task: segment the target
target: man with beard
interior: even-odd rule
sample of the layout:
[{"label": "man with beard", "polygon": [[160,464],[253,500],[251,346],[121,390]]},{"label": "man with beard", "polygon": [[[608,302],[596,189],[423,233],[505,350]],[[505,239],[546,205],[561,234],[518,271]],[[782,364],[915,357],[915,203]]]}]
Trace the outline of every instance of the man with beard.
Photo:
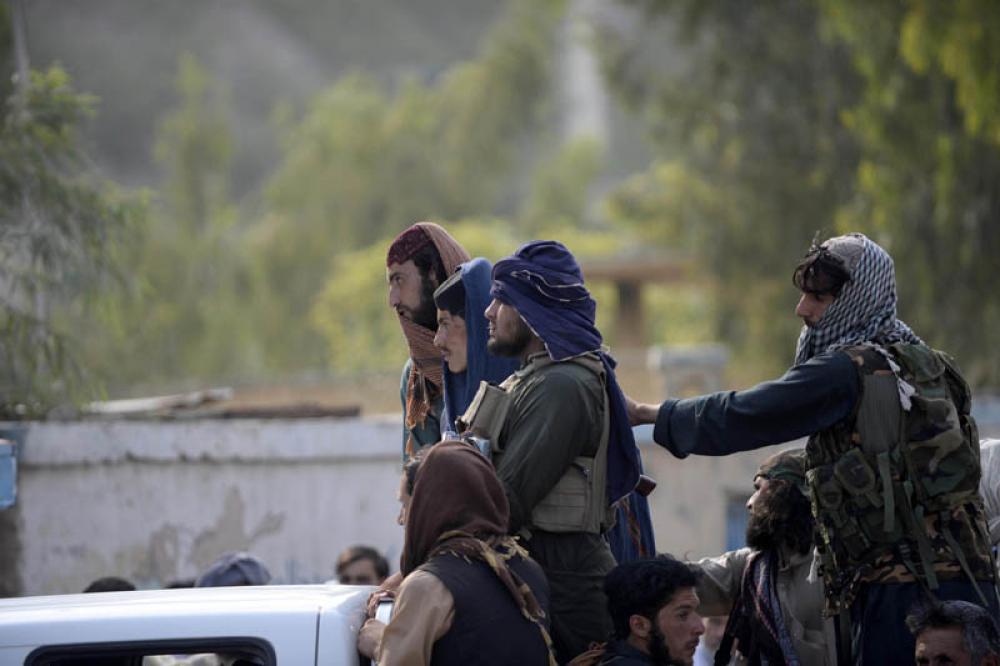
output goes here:
[{"label": "man with beard", "polygon": [[401,233],[389,247],[386,260],[389,304],[396,312],[409,348],[409,358],[403,368],[400,391],[403,410],[403,456],[405,460],[420,449],[441,440],[440,418],[442,410],[442,389],[443,375],[441,355],[434,345],[434,338],[437,328],[437,313],[432,294],[462,263],[470,260],[470,256],[458,242],[436,223],[422,222],[413,225]]},{"label": "man with beard", "polygon": [[607,645],[599,663],[617,666],[648,666],[691,665],[700,637],[705,632],[702,619],[698,612],[699,598],[696,591],[699,575],[696,570],[666,555],[635,561],[616,566],[606,577],[605,588],[608,599],[608,610],[614,626],[613,640]]},{"label": "man with beard", "polygon": [[461,430],[489,440],[496,468],[509,500],[511,533],[521,535],[532,558],[543,567],[551,585],[553,639],[561,662],[583,652],[591,641],[604,640],[609,630],[603,586],[604,576],[616,563],[604,535],[614,522],[614,502],[627,497],[631,508],[619,526],[628,538],[633,529],[636,541],[651,554],[655,552],[647,503],[634,492],[642,466],[613,370],[614,362],[601,348],[602,339],[594,324],[596,305],[584,285],[582,273],[573,255],[557,241],[535,241],[522,246],[514,255],[497,262],[492,272],[491,303],[487,309],[489,353],[521,359],[521,368],[498,387],[483,384],[463,418]]},{"label": "man with beard", "polygon": [[837,656],[861,665],[911,665],[914,639],[905,629],[905,610],[921,598],[958,599],[977,603],[1000,615],[982,497],[978,493],[980,470],[978,434],[971,410],[971,391],[950,356],[927,346],[896,314],[897,295],[893,260],[885,250],[863,235],[854,232],[813,245],[793,273],[792,281],[802,294],[795,312],[804,322],[796,350],[795,365],[781,377],[744,391],[729,391],[653,405],[629,404],[633,424],[655,423],[653,439],[675,455],[725,455],[808,436],[806,474],[816,526],[815,538],[824,588],[826,614],[838,617]]},{"label": "man with beard", "polygon": [[703,574],[698,584],[699,612],[704,615],[723,615],[731,610],[723,639],[716,654],[716,663],[729,663],[734,645],[750,664],[800,664],[804,666],[822,666],[836,663],[828,653],[827,626],[822,617],[823,601],[822,585],[809,576],[813,561],[812,533],[814,525],[806,493],[805,454],[801,448],[778,453],[765,460],[754,476],[754,491],[747,503],[749,515],[746,538],[748,547],[691,563]]}]

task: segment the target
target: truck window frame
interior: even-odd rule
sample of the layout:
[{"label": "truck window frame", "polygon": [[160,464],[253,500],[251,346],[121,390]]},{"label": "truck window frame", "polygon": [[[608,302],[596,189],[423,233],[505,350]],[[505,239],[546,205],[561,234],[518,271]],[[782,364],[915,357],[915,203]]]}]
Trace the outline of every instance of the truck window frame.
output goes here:
[{"label": "truck window frame", "polygon": [[221,636],[184,639],[164,639],[92,642],[41,646],[29,653],[24,662],[24,666],[59,666],[59,660],[68,659],[129,657],[138,658],[157,655],[235,652],[260,661],[266,666],[276,666],[277,662],[274,649],[270,642],[258,637],[242,636]]}]

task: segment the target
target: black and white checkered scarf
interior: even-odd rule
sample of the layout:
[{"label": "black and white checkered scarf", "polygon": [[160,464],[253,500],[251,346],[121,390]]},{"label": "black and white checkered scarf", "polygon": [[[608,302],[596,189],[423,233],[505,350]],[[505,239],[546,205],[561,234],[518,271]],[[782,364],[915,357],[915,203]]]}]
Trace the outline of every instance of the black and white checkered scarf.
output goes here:
[{"label": "black and white checkered scarf", "polygon": [[[798,340],[795,359],[796,366],[818,354],[860,344],[868,344],[877,349],[888,359],[895,372],[899,370],[885,350],[885,345],[900,342],[924,344],[922,340],[903,322],[896,317],[897,299],[893,260],[885,250],[862,234],[854,233],[825,241],[822,246],[843,259],[850,275],[840,294],[827,309],[815,327],[804,326]],[[901,401],[908,407],[908,395],[913,389],[900,380]]]}]

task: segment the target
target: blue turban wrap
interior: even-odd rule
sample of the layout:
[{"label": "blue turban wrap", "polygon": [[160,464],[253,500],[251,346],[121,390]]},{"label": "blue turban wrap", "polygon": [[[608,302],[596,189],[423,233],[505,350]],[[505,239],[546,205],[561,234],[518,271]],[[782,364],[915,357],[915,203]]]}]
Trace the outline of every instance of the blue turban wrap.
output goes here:
[{"label": "blue turban wrap", "polygon": [[487,352],[488,330],[484,312],[489,304],[491,265],[486,259],[476,258],[460,265],[461,279],[465,294],[464,313],[467,337],[467,366],[465,371],[453,374],[444,363],[444,412],[442,420],[442,430],[448,433],[454,429],[454,420],[463,415],[478,391],[480,381],[484,380],[493,383],[499,383],[515,372],[519,365],[517,360],[493,355]]},{"label": "blue turban wrap", "polygon": [[610,408],[610,428],[607,458],[608,469],[607,486],[609,501],[614,502],[627,495],[634,489],[641,472],[641,462],[626,412],[624,396],[617,382],[614,369],[617,362],[602,349],[603,339],[595,324],[596,303],[586,288],[580,267],[568,249],[557,241],[534,241],[524,245],[512,256],[499,261],[494,267],[491,293],[494,298],[515,308],[534,333],[541,339],[550,358],[555,361],[562,361],[590,352],[598,353],[605,367]]}]

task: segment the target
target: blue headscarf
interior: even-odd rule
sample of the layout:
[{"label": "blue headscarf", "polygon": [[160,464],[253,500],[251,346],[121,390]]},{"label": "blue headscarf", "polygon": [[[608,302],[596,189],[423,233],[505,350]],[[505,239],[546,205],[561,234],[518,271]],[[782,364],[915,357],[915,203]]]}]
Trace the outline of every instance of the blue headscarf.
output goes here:
[{"label": "blue headscarf", "polygon": [[498,384],[518,369],[517,359],[495,356],[487,352],[488,328],[484,313],[490,301],[491,264],[484,258],[478,257],[459,266],[465,294],[465,321],[467,336],[467,369],[461,373],[452,373],[444,364],[444,412],[441,424],[443,434],[453,430],[455,419],[464,413],[473,399],[482,380]]},{"label": "blue headscarf", "polygon": [[617,362],[602,349],[603,339],[595,324],[596,304],[585,286],[581,269],[573,256],[566,247],[557,241],[534,241],[524,245],[512,256],[499,261],[494,267],[491,295],[498,300],[514,307],[533,332],[541,339],[550,358],[555,361],[562,361],[591,352],[598,353],[604,365],[610,409],[610,426],[607,459],[607,489],[609,502],[614,502],[629,494],[635,486],[641,472],[641,462],[626,412],[624,396],[617,382],[614,369]]}]

